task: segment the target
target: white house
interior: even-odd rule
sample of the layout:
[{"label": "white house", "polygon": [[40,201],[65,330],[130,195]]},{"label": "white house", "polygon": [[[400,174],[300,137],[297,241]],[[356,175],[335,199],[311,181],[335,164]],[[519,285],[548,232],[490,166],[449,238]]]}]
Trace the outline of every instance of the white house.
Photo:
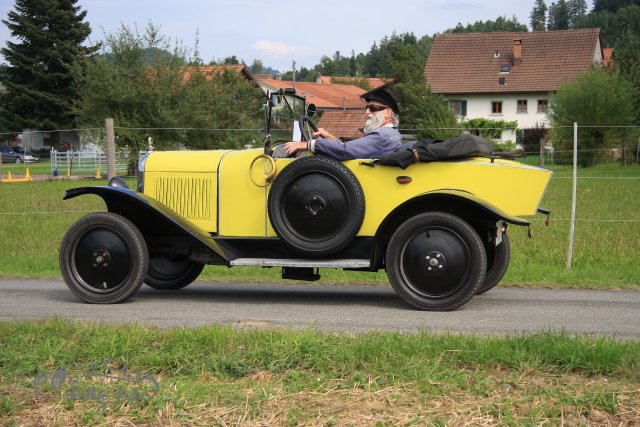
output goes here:
[{"label": "white house", "polygon": [[[593,66],[602,64],[603,58],[599,29],[581,29],[560,31],[442,34],[437,36],[425,67],[425,75],[433,93],[442,95],[460,119],[486,118],[493,120],[516,121],[521,129],[548,125],[547,108],[550,95],[566,84],[575,81],[580,75],[589,71]],[[511,130],[505,130],[500,140],[515,140],[515,136]]]}]

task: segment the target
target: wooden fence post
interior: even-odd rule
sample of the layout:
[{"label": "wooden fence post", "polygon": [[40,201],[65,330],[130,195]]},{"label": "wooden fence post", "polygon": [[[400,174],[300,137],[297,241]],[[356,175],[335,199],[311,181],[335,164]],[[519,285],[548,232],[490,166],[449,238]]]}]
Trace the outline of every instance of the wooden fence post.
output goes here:
[{"label": "wooden fence post", "polygon": [[113,118],[105,118],[106,142],[107,166],[107,179],[109,180],[116,176],[115,148],[115,138],[114,125]]}]

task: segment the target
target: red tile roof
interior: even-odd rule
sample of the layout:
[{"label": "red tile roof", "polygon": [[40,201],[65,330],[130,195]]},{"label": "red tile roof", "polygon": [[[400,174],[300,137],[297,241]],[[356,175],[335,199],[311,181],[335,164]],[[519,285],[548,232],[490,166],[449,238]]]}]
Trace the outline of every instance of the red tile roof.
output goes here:
[{"label": "red tile roof", "polygon": [[[445,94],[468,94],[550,92],[557,90],[559,86],[574,80],[581,74],[589,71],[594,62],[602,60],[602,51],[599,39],[600,29],[583,29],[559,31],[478,33],[462,34],[442,34],[437,36],[425,67],[425,75],[434,93]],[[501,67],[509,65],[509,72],[501,73]],[[520,49],[521,61],[517,60]],[[521,41],[519,48],[517,40]]]},{"label": "red tile roof", "polygon": [[185,67],[184,78],[186,80],[190,79],[191,74],[202,73],[208,81],[210,80],[219,74],[229,71],[235,72],[244,76],[248,80],[255,80],[246,66],[241,64],[237,65],[226,64],[224,65],[218,65],[196,66]]},{"label": "red tile roof", "polygon": [[[315,104],[318,109],[362,109],[365,103],[360,99],[360,95],[366,91],[354,85],[340,85],[304,82],[295,82],[295,88],[297,93],[306,97],[307,102]],[[266,79],[257,79],[260,83],[276,89],[293,87],[293,82],[289,81]]]},{"label": "red tile roof", "polygon": [[328,110],[323,113],[318,123],[318,127],[326,128],[327,130],[337,137],[343,140],[348,140],[361,137],[363,134],[359,129],[364,125],[365,112],[361,109],[359,110]]}]

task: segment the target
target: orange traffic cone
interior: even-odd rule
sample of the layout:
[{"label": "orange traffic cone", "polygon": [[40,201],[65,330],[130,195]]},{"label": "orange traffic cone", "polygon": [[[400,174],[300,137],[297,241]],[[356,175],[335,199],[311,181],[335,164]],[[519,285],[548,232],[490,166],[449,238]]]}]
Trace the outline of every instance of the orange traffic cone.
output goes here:
[{"label": "orange traffic cone", "polygon": [[95,179],[102,179],[101,172],[100,174],[100,169],[97,169],[95,177]]},{"label": "orange traffic cone", "polygon": [[30,171],[29,173],[29,168],[26,168],[26,171],[25,178],[29,180],[29,181],[31,180]]}]

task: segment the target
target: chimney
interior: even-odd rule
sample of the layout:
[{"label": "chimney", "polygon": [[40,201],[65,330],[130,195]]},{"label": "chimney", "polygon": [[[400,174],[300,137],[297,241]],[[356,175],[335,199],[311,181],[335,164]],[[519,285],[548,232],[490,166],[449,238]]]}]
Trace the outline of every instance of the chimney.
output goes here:
[{"label": "chimney", "polygon": [[513,42],[514,42],[513,47],[513,67],[517,67],[521,64],[522,60],[522,39],[514,39]]}]

